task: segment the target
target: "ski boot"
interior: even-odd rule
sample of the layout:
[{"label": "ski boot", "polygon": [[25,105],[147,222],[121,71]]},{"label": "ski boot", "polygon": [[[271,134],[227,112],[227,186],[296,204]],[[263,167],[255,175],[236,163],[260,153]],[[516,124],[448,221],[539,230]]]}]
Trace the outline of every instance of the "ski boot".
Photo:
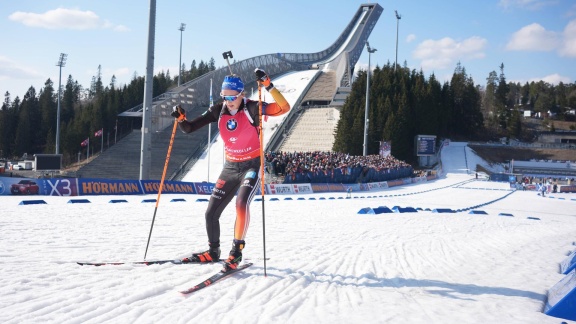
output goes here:
[{"label": "ski boot", "polygon": [[188,263],[192,262],[197,263],[203,263],[218,262],[220,255],[220,250],[219,243],[209,243],[210,248],[206,252],[196,253],[192,254],[192,256],[182,259],[182,263]]},{"label": "ski boot", "polygon": [[234,239],[232,248],[230,252],[229,256],[224,265],[222,272],[227,272],[227,271],[236,269],[241,261],[242,261],[242,249],[243,249],[245,245],[245,241],[241,240],[238,240]]}]

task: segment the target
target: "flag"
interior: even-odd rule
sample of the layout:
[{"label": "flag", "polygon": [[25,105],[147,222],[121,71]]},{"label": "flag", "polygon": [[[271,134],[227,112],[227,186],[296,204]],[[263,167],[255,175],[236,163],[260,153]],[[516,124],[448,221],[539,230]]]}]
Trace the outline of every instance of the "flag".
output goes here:
[{"label": "flag", "polygon": [[101,136],[102,136],[103,132],[103,128],[95,132],[94,136],[98,137]]},{"label": "flag", "polygon": [[89,141],[88,137],[87,139],[81,142],[81,146],[83,146],[83,147],[88,145]]},{"label": "flag", "polygon": [[380,141],[380,148],[379,150],[380,156],[385,157],[386,157],[390,156],[391,152],[391,142],[389,141]]}]

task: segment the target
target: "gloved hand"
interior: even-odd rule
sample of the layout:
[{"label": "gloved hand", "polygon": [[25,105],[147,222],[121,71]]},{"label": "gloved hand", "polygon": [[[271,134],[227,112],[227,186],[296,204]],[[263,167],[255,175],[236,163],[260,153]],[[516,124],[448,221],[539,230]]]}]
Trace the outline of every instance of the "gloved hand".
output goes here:
[{"label": "gloved hand", "polygon": [[173,112],[171,113],[171,117],[172,116],[178,120],[178,122],[181,122],[186,119],[185,113],[186,114],[185,110],[179,105],[173,107]]},{"label": "gloved hand", "polygon": [[260,69],[261,68],[256,68],[254,72],[257,78],[257,81],[261,82],[266,88],[267,90],[273,86],[269,77],[264,70]]}]

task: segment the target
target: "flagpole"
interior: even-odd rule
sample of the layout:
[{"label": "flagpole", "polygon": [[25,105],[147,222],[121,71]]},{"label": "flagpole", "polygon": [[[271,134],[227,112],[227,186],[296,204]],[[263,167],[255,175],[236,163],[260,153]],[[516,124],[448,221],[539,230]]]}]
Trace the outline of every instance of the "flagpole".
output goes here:
[{"label": "flagpole", "polygon": [[90,145],[89,136],[87,140],[88,141],[87,144],[87,161],[89,158],[89,151]]},{"label": "flagpole", "polygon": [[103,152],[103,140],[104,138],[103,133],[103,129],[102,127],[100,135],[101,137],[101,155]]}]

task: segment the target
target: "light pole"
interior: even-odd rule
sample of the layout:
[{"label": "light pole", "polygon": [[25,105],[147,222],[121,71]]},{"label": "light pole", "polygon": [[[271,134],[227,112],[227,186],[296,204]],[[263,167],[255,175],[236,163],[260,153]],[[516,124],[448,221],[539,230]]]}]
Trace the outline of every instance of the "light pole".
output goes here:
[{"label": "light pole", "polygon": [[60,105],[61,99],[60,101],[61,95],[61,75],[62,67],[64,67],[66,62],[67,56],[67,54],[63,53],[61,53],[58,61],[56,65],[57,66],[59,66],[59,81],[57,107],[57,115],[56,136],[56,143],[55,154],[59,154],[60,136],[60,117],[61,103]]},{"label": "light pole", "polygon": [[156,0],[150,0],[149,11],[148,39],[147,43],[146,62],[146,74],[144,88],[144,96],[142,114],[141,140],[140,169],[139,180],[150,179],[151,155],[152,146],[151,143],[151,134],[150,129],[152,125],[151,120],[151,115],[154,111],[152,106],[154,57],[155,32],[156,22]]},{"label": "light pole", "polygon": [[397,10],[395,10],[395,14],[397,19],[397,29],[396,46],[396,54],[395,67],[394,71],[396,72],[397,61],[398,51],[398,38],[399,22],[400,18],[401,20],[401,15],[398,14]]},{"label": "light pole", "polygon": [[181,34],[180,41],[180,54],[179,69],[178,86],[180,86],[181,82],[181,71],[182,67],[181,63],[182,49],[182,36],[184,29],[185,31],[186,24],[182,23],[181,24],[178,30],[180,30]]},{"label": "light pole", "polygon": [[366,44],[369,57],[367,75],[366,97],[365,112],[364,138],[363,151],[363,156],[367,156],[368,135],[369,121],[368,117],[369,115],[369,96],[370,90],[369,92],[370,86],[370,60],[371,54],[377,51],[377,49],[372,49],[367,41]]}]

